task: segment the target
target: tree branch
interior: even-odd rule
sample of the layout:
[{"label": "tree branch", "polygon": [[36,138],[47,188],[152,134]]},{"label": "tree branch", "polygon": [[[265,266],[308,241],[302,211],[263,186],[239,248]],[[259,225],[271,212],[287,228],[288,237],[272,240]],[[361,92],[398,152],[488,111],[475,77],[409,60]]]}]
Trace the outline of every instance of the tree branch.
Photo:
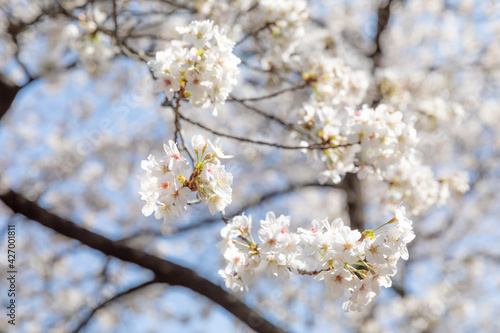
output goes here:
[{"label": "tree branch", "polygon": [[286,88],[284,88],[275,92],[265,95],[256,97],[246,98],[238,98],[234,96],[229,96],[229,100],[234,100],[240,102],[255,101],[259,101],[272,98],[278,96],[287,92],[303,89],[307,87],[307,84],[303,83],[303,84]]},{"label": "tree branch", "polygon": [[360,231],[365,230],[364,223],[364,205],[363,194],[362,190],[361,183],[356,174],[352,173],[347,173],[342,183],[344,188],[346,192],[348,205],[348,210],[350,221],[350,225],[351,229],[356,229]]},{"label": "tree branch", "polygon": [[[364,230],[364,208],[362,188],[360,181],[355,174],[348,173],[344,179],[346,192],[347,192],[349,216],[352,229]],[[383,54],[381,46],[381,41],[380,39],[389,22],[391,12],[390,11],[390,7],[393,1],[394,0],[388,0],[386,4],[379,7],[377,13],[377,32],[374,41],[376,45],[375,52],[369,56],[373,59],[373,70],[380,67]],[[372,102],[373,107],[379,103],[379,98]]]},{"label": "tree branch", "polygon": [[2,92],[0,95],[0,121],[7,112],[11,106],[15,98],[22,87],[18,86],[4,75],[0,74],[0,91]]},{"label": "tree branch", "polygon": [[392,5],[393,0],[388,0],[386,5],[378,7],[377,16],[377,32],[374,40],[376,48],[373,54],[369,55],[373,60],[374,68],[377,68],[381,66],[382,53],[381,43],[380,39],[382,34],[386,28],[388,24],[391,14],[390,9],[391,3]]},{"label": "tree branch", "polygon": [[244,37],[237,42],[236,42],[235,46],[239,46],[241,44],[250,37],[254,37],[256,38],[259,33],[269,28],[274,25],[275,25],[275,22],[268,22],[262,26],[254,31],[249,33],[246,33]]},{"label": "tree branch", "polygon": [[[227,219],[232,219],[234,216],[239,215],[251,208],[258,206],[267,201],[279,196],[283,195],[308,187],[326,187],[345,190],[345,185],[344,181],[339,184],[320,184],[316,182],[309,183],[304,183],[292,184],[282,189],[280,189],[263,194],[259,197],[252,201],[247,203],[233,213],[226,216]],[[222,218],[212,216],[195,223],[179,227],[173,233],[173,235],[184,232],[188,232],[203,226],[207,226],[213,223],[220,222]],[[148,230],[143,231],[141,230],[119,240],[119,242],[126,243],[135,238],[142,236],[162,236],[161,232]]]},{"label": "tree branch", "polygon": [[274,121],[278,123],[285,128],[289,130],[293,130],[300,134],[312,137],[308,132],[299,127],[292,123],[288,123],[285,121],[273,115],[269,114],[262,110],[250,104],[243,100],[240,100],[231,95],[230,94],[230,98],[226,101],[233,102],[237,102],[241,104],[246,108],[264,117]]},{"label": "tree branch", "polygon": [[210,128],[202,124],[191,119],[186,117],[179,113],[179,118],[191,124],[208,131],[216,135],[227,138],[249,143],[268,146],[284,149],[293,150],[319,149],[322,150],[333,149],[341,147],[351,146],[352,144],[333,145],[323,144],[313,144],[306,146],[292,146],[273,143],[258,140],[254,140],[242,137],[240,137],[224,133]]},{"label": "tree branch", "polygon": [[81,227],[70,221],[53,214],[14,191],[10,190],[0,195],[0,199],[12,210],[27,217],[27,218],[70,238],[75,239],[86,245],[103,253],[134,264],[152,271],[160,282],[186,287],[204,296],[218,304],[257,332],[285,332],[268,321],[234,296],[215,284],[201,277],[197,273],[190,269],[127,246],[122,243],[112,240]]},{"label": "tree branch", "polygon": [[[255,200],[248,203],[241,207],[238,211],[227,216],[228,219],[230,219],[237,215],[239,215],[251,208],[256,207],[265,202],[274,198],[303,188],[310,187],[329,187],[339,189],[345,188],[340,183],[339,185],[333,184],[320,184],[315,182],[313,183],[291,184],[287,187],[282,189],[277,190],[264,194]],[[176,230],[176,232],[182,232],[191,230],[199,227],[203,225],[207,225],[221,220],[219,218],[211,217],[212,218],[205,219],[200,222],[181,227]]]},{"label": "tree branch", "polygon": [[95,313],[106,306],[110,303],[118,299],[135,292],[140,290],[150,285],[154,284],[159,282],[155,279],[145,282],[117,294],[96,306],[80,323],[75,330],[71,331],[74,333],[78,333],[88,323]]},{"label": "tree branch", "polygon": [[[0,95],[0,121],[6,113],[7,113],[20,90],[25,88],[35,81],[36,81],[44,77],[40,76],[30,77],[28,81],[21,86],[16,85],[15,83],[6,76],[0,73],[0,91],[2,92]],[[64,70],[68,70],[73,68],[77,66],[77,61],[75,61],[62,68],[59,69]]]}]

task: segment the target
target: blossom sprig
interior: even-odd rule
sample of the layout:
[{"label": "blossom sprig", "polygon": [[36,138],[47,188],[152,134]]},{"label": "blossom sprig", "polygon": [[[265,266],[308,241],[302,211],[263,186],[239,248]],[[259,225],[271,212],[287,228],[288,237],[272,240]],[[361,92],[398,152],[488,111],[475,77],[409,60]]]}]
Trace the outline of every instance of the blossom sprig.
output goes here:
[{"label": "blossom sprig", "polygon": [[389,168],[405,157],[413,153],[418,142],[416,131],[411,123],[404,122],[402,112],[392,110],[385,105],[380,105],[374,109],[365,105],[357,110],[349,108],[338,110],[323,103],[311,102],[303,105],[302,119],[301,124],[324,143],[332,145],[332,149],[321,151],[320,159],[325,162],[326,170],[320,174],[319,180],[323,183],[330,181],[336,183],[340,182],[342,176],[349,172],[361,172],[361,176],[371,173],[376,173],[381,180],[386,177]]},{"label": "blossom sprig", "polygon": [[182,40],[173,40],[169,48],[156,53],[156,58],[148,63],[156,78],[154,85],[156,91],[165,91],[168,100],[172,100],[175,94],[179,94],[181,98],[188,98],[192,104],[198,107],[207,108],[211,107],[215,116],[217,114],[216,105],[224,103],[237,81],[239,58],[232,53],[234,42],[227,38],[225,32],[220,30],[212,21],[207,20],[203,21],[193,21],[186,27],[177,27],[176,29],[182,36]]},{"label": "blossom sprig", "polygon": [[102,11],[98,8],[94,8],[87,13],[81,13],[78,17],[79,20],[78,25],[73,24],[68,28],[74,36],[74,40],[71,44],[73,48],[79,55],[79,60],[85,69],[92,75],[99,75],[114,56],[118,52],[118,48],[113,43],[111,37],[100,30],[98,26],[102,26],[107,19],[107,14]]},{"label": "blossom sprig", "polygon": [[365,96],[369,85],[368,75],[363,71],[353,69],[346,65],[342,59],[333,57],[327,57],[320,53],[305,56],[298,59],[295,65],[295,69],[300,72],[304,81],[311,89],[311,100],[333,106],[350,106],[360,104]]},{"label": "blossom sprig", "polygon": [[291,64],[294,54],[302,39],[306,34],[305,26],[309,16],[309,11],[307,7],[307,2],[303,0],[260,0],[255,11],[254,23],[260,28],[266,25],[266,29],[260,29],[257,40],[259,44],[263,45],[264,51],[262,55],[261,63],[264,70],[278,69]]},{"label": "blossom sprig", "polygon": [[412,221],[407,218],[405,209],[398,206],[392,219],[375,230],[366,230],[362,233],[345,225],[341,219],[337,219],[330,223],[325,219],[320,221],[314,220],[310,229],[298,228],[296,232],[289,232],[290,217],[282,215],[277,217],[273,212],[267,213],[265,220],[261,221],[261,225],[256,242],[252,234],[252,217],[244,215],[237,216],[221,230],[222,241],[218,245],[226,261],[226,268],[218,272],[223,277],[227,288],[240,291],[248,290],[249,285],[260,272],[286,279],[291,274],[311,275],[318,281],[324,280],[329,295],[335,299],[347,294],[348,300],[342,305],[345,311],[358,310],[370,303],[374,296],[380,293],[380,287],[391,287],[391,277],[397,273],[396,265],[399,258],[407,260],[409,256],[406,244],[415,238],[412,228]]},{"label": "blossom sprig", "polygon": [[142,212],[146,217],[153,213],[156,218],[169,222],[183,210],[187,210],[188,198],[191,192],[197,192],[199,198],[207,203],[211,214],[222,210],[232,202],[232,191],[231,186],[233,179],[232,174],[227,172],[219,159],[229,158],[233,156],[223,154],[220,144],[220,139],[216,140],[214,144],[209,140],[205,140],[201,135],[194,135],[191,143],[197,157],[193,171],[189,172],[190,165],[186,158],[181,155],[175,142],[170,140],[168,145],[164,144],[165,155],[158,159],[153,155],[149,155],[147,160],[142,161],[141,166],[146,172],[139,176],[141,187],[139,193],[145,202]]},{"label": "blossom sprig", "polygon": [[369,175],[373,175],[385,184],[385,190],[381,192],[381,202],[392,210],[403,202],[411,215],[418,215],[430,209],[433,205],[446,203],[452,193],[461,194],[468,190],[468,178],[466,174],[460,173],[440,180],[436,178],[431,168],[423,164],[418,151],[419,138],[413,123],[404,119],[403,113],[380,103],[375,109],[365,105],[360,108],[338,108],[321,102],[311,101],[303,105],[300,124],[324,144],[330,144],[333,148],[320,151],[318,157],[324,162],[325,168],[317,177],[321,183],[331,182],[339,183],[347,172],[357,173],[359,178],[365,178]]}]

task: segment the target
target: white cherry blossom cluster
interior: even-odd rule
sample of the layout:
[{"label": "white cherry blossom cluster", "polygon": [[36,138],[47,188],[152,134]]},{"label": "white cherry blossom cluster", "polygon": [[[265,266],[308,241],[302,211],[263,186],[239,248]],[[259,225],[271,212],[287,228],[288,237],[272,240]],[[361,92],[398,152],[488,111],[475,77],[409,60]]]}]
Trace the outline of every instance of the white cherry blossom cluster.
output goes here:
[{"label": "white cherry blossom cluster", "polygon": [[424,213],[435,204],[440,203],[449,198],[440,197],[440,183],[436,180],[433,172],[429,166],[424,165],[417,159],[413,156],[410,156],[389,167],[385,176],[386,182],[386,186],[382,185],[381,202],[386,205],[389,209],[396,207],[403,201],[408,208],[410,214],[415,216]]},{"label": "white cherry blossom cluster", "polygon": [[173,40],[169,48],[156,53],[156,58],[148,63],[156,78],[154,85],[156,91],[165,91],[168,100],[172,100],[175,94],[180,98],[188,98],[192,104],[198,107],[207,108],[212,107],[215,116],[217,114],[216,105],[224,103],[233,87],[237,82],[237,76],[239,72],[238,65],[241,60],[232,53],[234,42],[227,38],[225,32],[221,31],[212,21],[206,20],[204,21],[193,21],[186,27],[177,27],[177,31],[182,35],[182,40]]},{"label": "white cherry blossom cluster", "polygon": [[236,15],[240,16],[243,13],[249,11],[251,7],[255,5],[255,0],[184,0],[179,3],[196,8],[197,12],[199,16],[208,18],[212,20],[221,27],[228,27],[231,32],[234,32],[233,29],[239,30],[239,22],[235,18]]},{"label": "white cherry blossom cluster", "polygon": [[347,109],[348,114],[347,125],[349,129],[348,142],[352,144],[359,143],[362,148],[359,155],[360,171],[364,173],[376,173],[380,179],[385,179],[387,175],[387,169],[396,164],[403,159],[414,155],[416,146],[418,141],[417,134],[413,124],[404,121],[402,112],[393,110],[382,103],[374,109],[365,105],[358,109]]},{"label": "white cherry blossom cluster", "polygon": [[79,15],[79,25],[70,25],[70,29],[75,38],[72,44],[73,49],[79,54],[79,60],[85,69],[91,74],[98,75],[113,57],[117,52],[117,48],[113,44],[110,36],[99,30],[99,27],[107,20],[107,15],[96,7],[93,10]]},{"label": "white cherry blossom cluster", "polygon": [[397,68],[386,68],[382,69],[378,69],[375,74],[375,79],[379,94],[381,95],[383,102],[394,106],[399,109],[409,110],[416,113],[418,117],[419,129],[431,132],[442,126],[448,126],[452,123],[460,123],[466,114],[464,107],[459,103],[448,101],[440,96],[433,96],[432,91],[426,92],[424,96],[410,104],[413,95],[420,95],[426,86],[435,86],[434,90],[439,92],[444,89],[443,84],[444,78],[437,74],[430,77],[424,73],[416,73],[412,72],[411,76],[403,71],[399,72]]},{"label": "white cherry blossom cluster", "polygon": [[311,99],[317,102],[321,102],[331,106],[350,106],[359,104],[365,96],[369,85],[368,76],[364,71],[356,71],[345,65],[341,58],[328,57],[320,53],[303,57],[304,59],[300,59],[296,65],[298,71],[301,73],[304,80],[312,89],[312,94]]},{"label": "white cherry blossom cluster", "polygon": [[222,229],[221,234],[223,239],[218,245],[226,261],[226,267],[218,273],[225,279],[226,287],[236,291],[248,290],[248,286],[260,272],[265,272],[269,275],[287,279],[291,273],[314,276],[314,280],[324,280],[327,291],[331,297],[336,298],[346,295],[349,297],[342,307],[346,311],[358,310],[369,303],[375,295],[380,294],[380,287],[391,287],[391,277],[397,273],[396,265],[399,258],[407,260],[409,256],[406,244],[415,238],[412,228],[412,221],[408,219],[404,208],[400,207],[396,209],[394,218],[375,230],[367,230],[362,233],[345,225],[341,219],[337,219],[330,224],[327,219],[320,221],[314,220],[310,229],[297,228],[297,232],[289,232],[290,217],[281,215],[277,218],[273,212],[268,213],[258,232],[258,242],[252,235],[252,216],[235,216],[232,221]]},{"label": "white cherry blossom cluster", "polygon": [[410,155],[414,151],[417,141],[416,132],[413,126],[403,121],[403,116],[401,112],[392,110],[383,104],[374,109],[365,105],[361,108],[357,109],[346,108],[339,111],[335,108],[319,103],[304,103],[301,124],[305,127],[324,144],[331,144],[333,148],[321,151],[321,159],[326,163],[326,170],[320,174],[320,181],[324,183],[330,180],[336,183],[341,182],[341,176],[348,172],[361,172],[361,176],[371,173],[376,173],[381,179],[385,178],[388,169],[404,157]]},{"label": "white cherry blossom cluster", "polygon": [[442,184],[442,192],[452,192],[459,195],[466,192],[470,189],[469,182],[469,177],[467,173],[463,171],[459,172],[456,172],[440,179],[440,183]]},{"label": "white cherry blossom cluster", "polygon": [[454,123],[454,121],[459,122],[465,117],[465,110],[459,103],[447,102],[442,97],[436,97],[431,99],[421,101],[417,107],[417,112],[421,113],[420,122],[421,126],[426,130],[431,131],[446,124]]},{"label": "white cherry blossom cluster", "polygon": [[155,218],[169,222],[183,210],[187,209],[188,197],[191,192],[197,192],[199,198],[207,202],[209,210],[213,214],[218,211],[222,211],[232,201],[232,191],[231,186],[233,179],[232,175],[225,170],[225,166],[221,164],[219,158],[228,158],[232,157],[223,153],[220,147],[220,141],[216,140],[214,145],[210,140],[206,140],[200,135],[195,135],[192,139],[192,146],[196,154],[196,159],[193,171],[189,172],[190,165],[186,158],[181,155],[175,142],[170,140],[168,145],[163,145],[166,155],[157,159],[154,155],[149,155],[147,160],[142,161],[141,166],[146,172],[139,176],[141,187],[139,193],[145,202],[142,212],[147,217],[154,212]]},{"label": "white cherry blossom cluster", "polygon": [[325,164],[325,170],[320,173],[318,178],[321,183],[331,182],[339,183],[347,172],[358,173],[358,178],[364,178],[368,175],[372,174],[385,183],[387,188],[381,195],[381,201],[392,210],[403,202],[408,207],[410,215],[418,215],[426,211],[433,205],[446,203],[452,192],[462,194],[468,190],[467,175],[461,172],[449,179],[438,180],[430,167],[422,164],[417,151],[418,138],[416,130],[412,123],[404,121],[402,112],[393,110],[382,103],[374,109],[365,105],[357,109],[332,107],[322,103],[312,102],[303,105],[301,124],[324,144],[329,144],[333,147],[319,152],[319,157]]},{"label": "white cherry blossom cluster", "polygon": [[469,178],[466,172],[458,172],[438,179],[430,167],[421,163],[413,154],[388,168],[384,178],[386,186],[381,194],[381,200],[389,209],[393,209],[403,202],[409,209],[410,214],[416,216],[424,213],[430,209],[434,205],[443,205],[448,201],[452,194],[457,195],[463,194],[469,190]]},{"label": "white cherry blossom cluster", "polygon": [[375,81],[377,88],[377,92],[381,95],[384,102],[402,109],[406,109],[411,101],[411,94],[407,87],[408,83],[401,74],[396,69],[390,68],[378,68],[375,73]]},{"label": "white cherry blossom cluster", "polygon": [[266,51],[261,61],[264,69],[269,69],[275,67],[281,67],[281,63],[288,63],[305,33],[305,24],[308,18],[309,14],[306,1],[300,0],[259,0],[258,10],[258,14],[268,26],[267,32],[259,35],[259,42],[266,42]]}]

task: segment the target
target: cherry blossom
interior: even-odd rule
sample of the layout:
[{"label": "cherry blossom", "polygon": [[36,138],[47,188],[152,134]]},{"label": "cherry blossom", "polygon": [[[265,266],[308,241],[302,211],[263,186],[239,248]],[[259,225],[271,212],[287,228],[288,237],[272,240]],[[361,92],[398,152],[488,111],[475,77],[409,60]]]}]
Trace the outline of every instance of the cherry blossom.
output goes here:
[{"label": "cherry blossom", "polygon": [[173,100],[175,93],[181,98],[188,98],[192,104],[198,107],[207,108],[211,107],[214,115],[217,115],[216,105],[224,103],[233,87],[237,82],[237,76],[239,72],[238,65],[241,61],[232,52],[234,42],[225,37],[225,32],[211,21],[206,20],[204,21],[194,21],[186,27],[178,27],[177,31],[182,35],[182,40],[173,40],[169,48],[156,53],[156,58],[148,63],[154,73],[156,79],[154,86],[156,90],[165,92],[168,100]]},{"label": "cherry blossom", "polygon": [[216,151],[210,140],[205,140],[201,135],[197,135],[192,138],[192,145],[197,157],[193,171],[189,174],[190,165],[187,159],[181,155],[176,143],[170,139],[169,144],[163,144],[166,155],[157,160],[154,155],[150,155],[147,160],[141,161],[141,166],[146,172],[138,177],[141,182],[141,188],[139,192],[141,199],[146,202],[142,210],[144,215],[149,216],[154,212],[157,219],[163,219],[165,223],[171,222],[180,212],[187,209],[188,199],[191,192],[197,192],[199,198],[207,202],[209,210],[213,214],[224,209],[232,200],[232,186],[233,176],[225,170],[225,166],[220,164],[217,152],[220,152],[220,143]]},{"label": "cherry blossom", "polygon": [[252,234],[251,216],[242,215],[236,217],[221,230],[222,241],[218,245],[227,263],[224,270],[219,271],[219,275],[223,277],[228,288],[241,291],[248,290],[248,285],[259,273],[264,272],[268,275],[286,279],[292,274],[313,275],[315,280],[324,280],[329,297],[337,298],[349,293],[349,298],[343,305],[344,311],[357,311],[371,302],[375,295],[380,294],[380,287],[391,287],[391,277],[397,273],[396,264],[399,257],[407,261],[409,257],[406,245],[415,238],[412,227],[412,221],[408,218],[404,207],[398,207],[394,214],[394,218],[375,230],[366,230],[362,233],[344,225],[340,218],[330,223],[326,220],[312,222],[313,228],[309,230],[300,228],[295,232],[290,232],[290,217],[282,215],[277,217],[273,212],[267,212],[265,220],[261,221],[258,233],[259,242],[255,241]]}]

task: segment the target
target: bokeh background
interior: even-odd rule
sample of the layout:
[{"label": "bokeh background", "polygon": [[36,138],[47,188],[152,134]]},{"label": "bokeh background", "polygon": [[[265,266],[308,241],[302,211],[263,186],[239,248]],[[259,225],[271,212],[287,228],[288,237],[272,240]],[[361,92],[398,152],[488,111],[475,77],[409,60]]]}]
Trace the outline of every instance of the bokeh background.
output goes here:
[{"label": "bokeh background", "polygon": [[[140,161],[152,153],[159,154],[164,143],[173,138],[173,111],[163,104],[166,96],[154,92],[147,62],[179,35],[174,29],[196,19],[212,19],[238,42],[233,52],[242,59],[240,80],[231,95],[243,98],[261,96],[300,84],[302,77],[287,66],[287,60],[315,48],[365,74],[369,85],[362,103],[386,103],[414,121],[420,137],[419,155],[438,177],[455,172],[465,172],[469,178],[469,192],[429,206],[413,217],[416,236],[410,247],[410,260],[403,263],[389,288],[361,313],[343,313],[340,301],[326,298],[324,285],[308,276],[294,276],[288,281],[263,277],[238,297],[276,325],[295,332],[500,332],[500,272],[499,268],[500,168],[500,2],[495,0],[281,1],[155,1],[42,1],[0,0],[0,190],[14,190],[42,207],[89,230],[189,268],[218,285],[225,284],[216,272],[225,265],[217,246],[224,223],[219,215],[212,216],[204,204],[192,205],[170,225],[142,215],[139,188]],[[10,326],[4,314],[0,321],[1,332],[248,332],[249,328],[219,306],[186,288],[155,283],[115,300],[115,296],[152,278],[152,272],[89,248],[20,215],[0,203],[0,248],[7,252],[7,225],[16,225],[17,305],[17,327]],[[365,228],[372,228],[390,219],[391,211],[383,199],[388,187],[373,177],[359,181],[360,190],[354,194],[344,186],[320,186],[316,180],[322,164],[298,150],[286,150],[223,137],[224,151],[236,156],[225,164],[234,177],[232,204],[225,210],[228,217],[243,210],[257,221],[269,210],[291,216],[294,228],[309,224],[312,219],[341,217],[347,222],[353,218],[352,200],[358,200]],[[220,133],[257,140],[297,145],[299,140],[289,129],[269,116],[294,124],[299,119],[300,105],[310,95],[309,89],[291,89],[274,97],[250,102],[229,101],[219,108],[219,117],[186,103],[181,110],[188,121],[180,122],[187,139],[198,132],[213,141]],[[267,10],[295,25],[287,38],[275,39],[262,28]],[[1,306],[7,306],[7,282],[2,278]],[[6,275],[7,254],[0,262],[2,277]],[[307,17],[291,15],[304,4]],[[422,184],[414,184],[416,194]]]}]

